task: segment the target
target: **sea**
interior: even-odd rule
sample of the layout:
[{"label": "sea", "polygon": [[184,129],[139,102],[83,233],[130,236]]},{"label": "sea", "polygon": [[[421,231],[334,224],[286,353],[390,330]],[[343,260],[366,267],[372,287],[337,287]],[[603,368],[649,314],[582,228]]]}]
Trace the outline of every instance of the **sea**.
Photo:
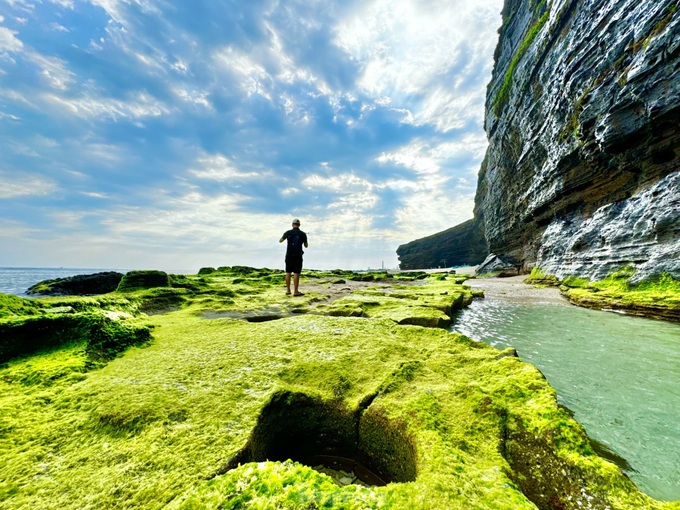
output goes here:
[{"label": "sea", "polygon": [[108,271],[116,271],[124,274],[130,269],[89,268],[42,268],[0,267],[0,293],[9,294],[13,294],[22,297],[27,297],[26,291],[33,285],[42,281],[50,279],[63,278],[78,275],[91,274]]}]

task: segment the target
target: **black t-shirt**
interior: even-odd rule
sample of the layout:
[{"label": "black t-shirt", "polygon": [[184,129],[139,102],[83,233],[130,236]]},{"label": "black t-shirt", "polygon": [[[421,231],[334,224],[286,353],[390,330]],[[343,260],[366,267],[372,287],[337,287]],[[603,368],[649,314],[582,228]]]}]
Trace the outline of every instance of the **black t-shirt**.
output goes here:
[{"label": "black t-shirt", "polygon": [[286,256],[300,256],[304,253],[303,248],[304,244],[307,243],[307,237],[306,233],[302,231],[298,228],[294,228],[285,232],[282,237],[287,240],[287,249]]}]

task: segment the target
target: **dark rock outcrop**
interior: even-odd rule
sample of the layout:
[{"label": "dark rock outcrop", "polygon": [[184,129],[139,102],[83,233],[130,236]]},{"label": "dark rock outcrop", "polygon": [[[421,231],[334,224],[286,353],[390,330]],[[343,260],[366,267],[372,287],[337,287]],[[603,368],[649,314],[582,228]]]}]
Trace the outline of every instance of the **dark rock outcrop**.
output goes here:
[{"label": "dark rock outcrop", "polygon": [[478,264],[485,258],[487,251],[486,243],[481,225],[473,219],[442,232],[399,246],[397,252],[400,262],[400,269],[404,270],[411,269],[421,269],[439,267],[446,267]]},{"label": "dark rock outcrop", "polygon": [[490,145],[480,171],[474,220],[482,224],[489,252],[519,261],[525,273],[535,266],[561,277],[572,275],[598,279],[624,265],[635,265],[637,280],[666,272],[680,279],[680,38],[680,11],[677,0],[551,0],[506,0],[493,74],[487,96],[486,129]]},{"label": "dark rock outcrop", "polygon": [[115,291],[123,277],[123,273],[113,272],[101,272],[99,273],[84,275],[79,275],[42,281],[30,287],[27,291],[27,295],[92,295],[103,294]]}]

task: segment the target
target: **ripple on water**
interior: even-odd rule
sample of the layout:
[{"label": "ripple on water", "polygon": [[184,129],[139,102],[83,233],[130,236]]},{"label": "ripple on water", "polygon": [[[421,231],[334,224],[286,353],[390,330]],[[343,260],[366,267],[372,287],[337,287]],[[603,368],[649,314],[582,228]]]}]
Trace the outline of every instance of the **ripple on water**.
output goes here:
[{"label": "ripple on water", "polygon": [[512,287],[503,296],[491,282],[481,281],[487,297],[476,301],[456,317],[452,329],[501,349],[514,346],[521,358],[538,366],[557,392],[559,402],[572,410],[576,419],[582,423],[591,437],[622,457],[631,465],[626,472],[642,490],[659,500],[680,500],[680,333],[680,325],[659,321],[581,308],[570,305],[551,294],[548,299],[540,299],[540,288],[513,299]]}]

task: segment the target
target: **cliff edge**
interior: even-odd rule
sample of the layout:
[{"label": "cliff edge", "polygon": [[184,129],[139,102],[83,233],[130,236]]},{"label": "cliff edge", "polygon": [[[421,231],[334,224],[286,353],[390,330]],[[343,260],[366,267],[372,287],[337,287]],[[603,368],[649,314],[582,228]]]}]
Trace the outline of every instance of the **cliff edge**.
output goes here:
[{"label": "cliff edge", "polygon": [[514,262],[526,271],[536,266],[561,278],[569,275],[599,280],[622,266],[634,265],[636,281],[665,272],[680,280],[680,37],[680,14],[677,0],[595,0],[588,2],[573,0],[506,0],[492,79],[488,87],[485,127],[490,143],[479,174],[474,223],[485,238],[487,251]]}]

